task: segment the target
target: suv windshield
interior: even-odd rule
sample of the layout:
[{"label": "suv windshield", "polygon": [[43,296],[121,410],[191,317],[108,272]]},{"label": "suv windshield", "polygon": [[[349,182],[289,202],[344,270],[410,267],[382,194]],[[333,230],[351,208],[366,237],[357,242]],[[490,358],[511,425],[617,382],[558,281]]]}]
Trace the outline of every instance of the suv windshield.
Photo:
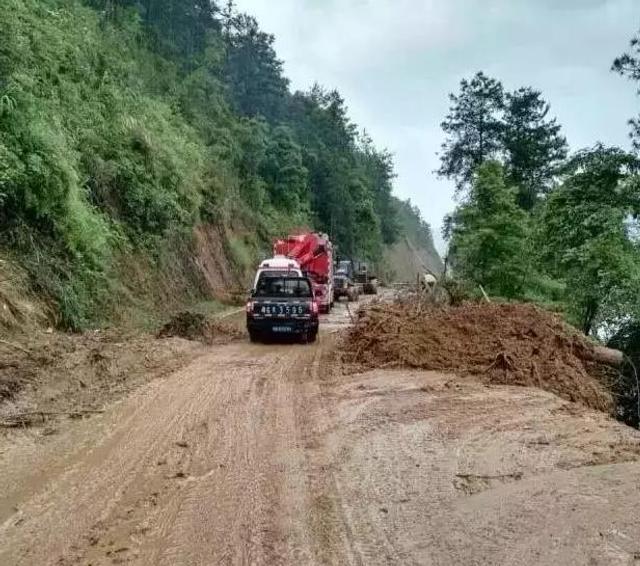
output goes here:
[{"label": "suv windshield", "polygon": [[272,277],[270,278],[261,278],[256,289],[255,296],[260,297],[292,297],[311,298],[312,294],[310,285],[307,279],[301,278]]}]

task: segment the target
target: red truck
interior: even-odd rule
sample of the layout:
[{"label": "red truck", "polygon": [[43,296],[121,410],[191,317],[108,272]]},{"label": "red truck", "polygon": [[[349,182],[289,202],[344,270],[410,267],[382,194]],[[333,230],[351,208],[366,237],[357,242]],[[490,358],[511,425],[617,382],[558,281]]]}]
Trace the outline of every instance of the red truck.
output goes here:
[{"label": "red truck", "polygon": [[319,306],[320,312],[328,313],[332,307],[334,299],[333,288],[333,246],[326,234],[312,232],[288,236],[275,242],[273,251],[275,256],[285,256],[298,262],[303,273],[311,280],[315,298]]}]

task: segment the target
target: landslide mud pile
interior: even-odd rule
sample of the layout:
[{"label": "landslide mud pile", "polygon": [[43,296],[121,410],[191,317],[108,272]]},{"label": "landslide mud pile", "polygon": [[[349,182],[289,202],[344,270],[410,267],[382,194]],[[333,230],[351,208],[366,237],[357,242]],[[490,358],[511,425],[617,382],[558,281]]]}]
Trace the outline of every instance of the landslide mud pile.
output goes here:
[{"label": "landslide mud pile", "polygon": [[467,304],[457,307],[421,307],[411,302],[398,302],[390,304],[380,303],[360,312],[355,325],[349,333],[342,360],[358,370],[385,367],[406,367],[477,375],[491,383],[539,387],[571,401],[578,402],[595,409],[611,412],[613,407],[613,398],[599,376],[593,361],[594,346],[581,335],[550,313],[531,305],[515,304]]},{"label": "landslide mud pile", "polygon": [[180,337],[190,340],[203,342],[209,344],[219,343],[239,338],[243,336],[242,332],[236,327],[231,324],[226,324],[222,322],[209,319],[204,314],[189,312],[182,312],[175,316],[166,324],[163,327],[158,334],[158,338]]}]

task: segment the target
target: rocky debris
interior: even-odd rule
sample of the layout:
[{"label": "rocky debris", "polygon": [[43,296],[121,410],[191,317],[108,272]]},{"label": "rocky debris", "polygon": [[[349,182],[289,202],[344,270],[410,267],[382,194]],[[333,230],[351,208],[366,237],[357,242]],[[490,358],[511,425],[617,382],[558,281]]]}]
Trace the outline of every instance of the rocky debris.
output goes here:
[{"label": "rocky debris", "polygon": [[491,383],[537,387],[556,394],[565,399],[611,413],[614,405],[612,395],[597,361],[599,351],[594,344],[555,315],[530,304],[466,303],[457,307],[426,306],[410,301],[397,301],[393,303],[378,303],[360,311],[357,322],[348,334],[341,358],[354,371],[384,367],[406,367],[476,375]]}]

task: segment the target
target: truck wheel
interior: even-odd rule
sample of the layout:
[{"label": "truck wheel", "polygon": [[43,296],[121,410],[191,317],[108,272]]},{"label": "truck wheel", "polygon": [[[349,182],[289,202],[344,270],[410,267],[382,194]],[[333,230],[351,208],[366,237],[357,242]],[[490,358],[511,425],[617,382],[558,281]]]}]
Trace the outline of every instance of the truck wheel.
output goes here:
[{"label": "truck wheel", "polygon": [[310,343],[315,343],[317,340],[318,331],[317,330],[308,334],[308,337],[307,342]]}]

